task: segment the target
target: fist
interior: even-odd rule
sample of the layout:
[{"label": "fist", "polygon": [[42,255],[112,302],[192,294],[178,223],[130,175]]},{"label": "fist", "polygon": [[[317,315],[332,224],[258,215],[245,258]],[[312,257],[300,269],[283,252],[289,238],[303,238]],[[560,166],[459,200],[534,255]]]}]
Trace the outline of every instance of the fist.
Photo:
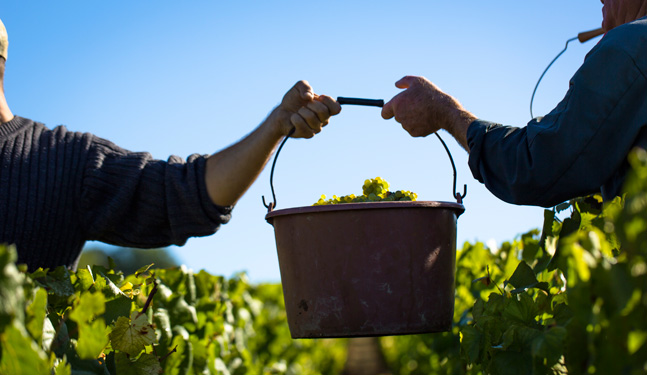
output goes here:
[{"label": "fist", "polygon": [[293,138],[310,138],[321,131],[324,126],[328,124],[330,117],[338,114],[341,110],[341,106],[331,97],[324,95],[316,95],[307,81],[299,81],[287,92],[278,108],[279,124],[281,134],[288,135],[291,130],[294,129]]}]

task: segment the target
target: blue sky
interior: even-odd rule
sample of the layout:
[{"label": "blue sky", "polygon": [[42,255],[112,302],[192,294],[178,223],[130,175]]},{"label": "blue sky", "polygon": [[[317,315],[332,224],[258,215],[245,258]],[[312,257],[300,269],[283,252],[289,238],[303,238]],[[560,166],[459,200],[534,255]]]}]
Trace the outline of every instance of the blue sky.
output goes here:
[{"label": "blue sky", "polygon": [[[300,79],[308,80],[318,94],[388,99],[400,91],[393,83],[406,74],[426,76],[480,118],[522,127],[530,120],[529,101],[537,79],[568,38],[601,25],[601,2],[580,0],[504,1],[339,1],[317,2],[291,1],[110,1],[35,1],[2,0],[0,15],[8,30],[10,43],[5,85],[8,101],[14,113],[53,126],[64,124],[71,130],[91,132],[132,151],[148,151],[164,160],[170,155],[210,154],[233,143],[254,129],[280,100],[285,91]],[[364,179],[380,176],[391,183],[392,188],[416,191],[420,200],[452,201],[452,171],[444,150],[435,137],[412,138],[393,120],[382,120],[378,108],[346,106],[322,133],[310,140],[289,140],[279,158],[275,178],[278,208],[312,205],[322,195],[359,193]],[[184,247],[171,249],[186,266],[227,276],[245,270],[253,281],[278,281],[280,277],[272,226],[265,222],[261,195],[270,196],[269,166],[235,208],[232,221],[211,237],[190,239]],[[467,155],[445,132],[441,132],[457,163],[459,184],[468,184],[465,214],[458,219],[458,243],[478,241],[501,243],[542,224],[542,208],[509,205],[497,199],[472,177],[467,164]],[[553,65],[537,91],[533,108],[535,116],[548,112],[565,95],[569,79],[598,39],[583,44],[571,43],[566,53]]]}]

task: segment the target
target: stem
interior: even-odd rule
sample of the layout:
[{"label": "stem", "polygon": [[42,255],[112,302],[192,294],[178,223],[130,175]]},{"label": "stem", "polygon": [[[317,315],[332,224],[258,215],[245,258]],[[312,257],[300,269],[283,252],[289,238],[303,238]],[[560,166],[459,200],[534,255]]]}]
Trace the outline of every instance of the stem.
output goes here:
[{"label": "stem", "polygon": [[153,288],[149,294],[146,302],[140,314],[145,314],[147,310],[152,302],[154,296],[157,291],[157,286],[158,284],[156,280],[153,281],[154,285]]}]

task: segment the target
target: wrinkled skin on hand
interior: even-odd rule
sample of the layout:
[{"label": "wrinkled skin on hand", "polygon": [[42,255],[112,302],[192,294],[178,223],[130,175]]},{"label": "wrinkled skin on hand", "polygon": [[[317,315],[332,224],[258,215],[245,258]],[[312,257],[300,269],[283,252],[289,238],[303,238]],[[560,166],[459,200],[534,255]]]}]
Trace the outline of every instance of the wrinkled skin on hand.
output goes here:
[{"label": "wrinkled skin on hand", "polygon": [[330,117],[340,113],[342,107],[332,98],[325,95],[318,95],[314,94],[311,87],[308,82],[303,80],[298,82],[286,93],[276,111],[278,118],[278,122],[279,130],[282,135],[287,135],[293,127],[295,129],[292,138],[310,138],[321,131],[324,126],[328,124]]},{"label": "wrinkled skin on hand", "polygon": [[392,98],[382,109],[382,117],[386,119],[395,118],[412,137],[423,137],[436,132],[440,129],[447,129],[456,115],[457,110],[462,109],[461,105],[452,97],[444,93],[435,85],[424,77],[407,76],[396,82],[396,87],[406,90]]},{"label": "wrinkled skin on hand", "polygon": [[469,124],[477,118],[464,109],[458,101],[451,96],[445,93],[424,77],[407,76],[396,82],[396,87],[406,89],[385,104],[382,110],[382,117],[386,119],[395,118],[410,135],[416,137],[423,137],[436,132],[440,129],[446,129],[468,152],[467,131]]}]

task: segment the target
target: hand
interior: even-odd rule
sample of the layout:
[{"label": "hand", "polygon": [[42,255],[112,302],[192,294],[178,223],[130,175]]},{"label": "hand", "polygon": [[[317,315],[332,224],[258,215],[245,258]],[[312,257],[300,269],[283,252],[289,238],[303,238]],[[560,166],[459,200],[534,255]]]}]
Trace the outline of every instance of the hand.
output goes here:
[{"label": "hand", "polygon": [[423,77],[407,76],[396,82],[396,87],[407,90],[397,95],[384,105],[382,112],[382,118],[387,119],[394,117],[412,137],[423,137],[436,132],[442,128],[446,128],[451,120],[451,113],[456,111],[460,106],[457,101],[437,88],[433,83]]},{"label": "hand", "polygon": [[382,118],[387,119],[394,117],[411,136],[418,137],[423,137],[436,132],[440,129],[445,129],[469,152],[467,141],[467,130],[472,121],[476,119],[474,115],[464,109],[458,101],[449,95],[443,92],[436,86],[424,77],[406,76],[395,83],[397,88],[407,89],[397,95],[384,105],[382,112]]},{"label": "hand", "polygon": [[294,128],[293,138],[310,138],[321,131],[324,126],[327,125],[330,117],[341,112],[341,106],[332,98],[328,96],[314,94],[310,85],[305,81],[298,81],[285,95],[281,103],[275,110],[276,122],[282,135],[286,135]]}]

